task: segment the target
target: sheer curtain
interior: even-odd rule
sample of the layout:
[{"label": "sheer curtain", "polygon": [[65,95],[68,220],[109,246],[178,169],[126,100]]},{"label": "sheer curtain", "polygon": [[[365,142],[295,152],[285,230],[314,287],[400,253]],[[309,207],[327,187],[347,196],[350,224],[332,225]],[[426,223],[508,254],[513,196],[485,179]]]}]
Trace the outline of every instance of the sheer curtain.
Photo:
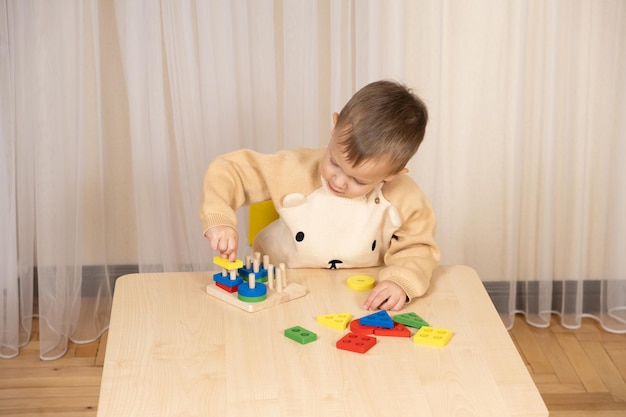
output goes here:
[{"label": "sheer curtain", "polygon": [[[0,355],[5,358],[17,355],[20,347],[29,341],[33,315],[38,313],[41,355],[42,359],[56,359],[65,353],[69,338],[80,343],[97,339],[108,323],[112,290],[107,275],[107,253],[103,238],[107,232],[104,210],[103,140],[100,115],[101,111],[97,13],[95,5],[80,1],[64,3],[62,7],[52,2],[21,2],[1,1],[0,6],[1,87],[2,205],[2,275],[0,279]],[[82,274],[88,257],[95,257],[100,261],[92,268],[90,278]]]},{"label": "sheer curtain", "polygon": [[[468,264],[476,269],[495,298],[504,322],[510,327],[514,313],[523,312],[534,325],[547,326],[554,311],[560,314],[563,325],[576,328],[585,315],[597,318],[608,331],[626,332],[626,219],[626,168],[618,159],[625,154],[626,8],[622,2],[602,1],[507,2],[357,1],[141,1],[101,0],[66,2],[0,0],[0,240],[2,244],[0,270],[0,356],[13,357],[30,338],[32,315],[39,315],[41,358],[54,359],[64,354],[68,343],[95,340],[107,327],[114,279],[123,271],[203,270],[211,267],[212,254],[201,234],[197,213],[202,178],[207,165],[216,155],[245,146],[269,153],[284,148],[325,146],[332,117],[358,88],[375,79],[392,78],[406,83],[426,100],[431,114],[426,140],[408,168],[432,200],[439,219],[438,239],[442,247],[444,263]],[[245,238],[246,212],[241,210],[241,234]]]}]

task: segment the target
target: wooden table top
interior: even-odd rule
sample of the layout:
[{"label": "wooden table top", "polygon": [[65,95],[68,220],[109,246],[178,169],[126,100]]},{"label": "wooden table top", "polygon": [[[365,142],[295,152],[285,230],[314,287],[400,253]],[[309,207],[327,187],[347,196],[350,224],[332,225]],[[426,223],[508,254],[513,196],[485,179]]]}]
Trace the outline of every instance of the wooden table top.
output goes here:
[{"label": "wooden table top", "polygon": [[[318,323],[317,316],[349,312],[356,319],[372,313],[360,309],[368,291],[356,291],[347,287],[346,281],[349,276],[364,274],[376,277],[376,270],[287,270],[288,281],[299,283],[308,289],[305,296],[256,312],[247,312],[208,294],[206,288],[213,283],[211,272],[130,274],[122,277],[116,283],[98,410],[98,417],[219,416],[245,417],[344,416],[463,416],[467,417],[548,416],[548,412],[526,368],[475,271],[465,266],[442,266],[436,270],[429,293],[394,314],[415,312],[432,326],[452,330],[453,337],[444,348],[417,344],[411,338],[378,336],[376,345],[364,354],[337,349],[336,342],[350,330],[343,331]],[[317,334],[317,341],[302,345],[284,336],[284,330],[298,325]]]}]

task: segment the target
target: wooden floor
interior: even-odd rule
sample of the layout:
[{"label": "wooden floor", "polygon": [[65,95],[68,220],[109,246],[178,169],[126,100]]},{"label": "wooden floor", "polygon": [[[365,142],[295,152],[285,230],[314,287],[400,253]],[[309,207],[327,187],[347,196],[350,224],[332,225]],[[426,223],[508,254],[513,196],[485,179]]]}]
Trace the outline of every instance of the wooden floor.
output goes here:
[{"label": "wooden floor", "polygon": [[626,417],[626,335],[617,335],[606,332],[593,319],[584,319],[581,328],[574,331],[563,328],[559,323],[559,316],[553,316],[551,326],[545,330],[526,325],[523,316],[518,315],[510,333],[518,349],[550,412],[550,417]]},{"label": "wooden floor", "polygon": [[[558,318],[554,318],[551,328],[539,329],[527,325],[519,315],[510,333],[544,399],[552,417],[626,417],[626,335],[616,335],[605,332],[593,320],[585,319],[582,328],[573,332],[558,325]],[[38,336],[35,332],[31,341],[21,352],[18,358],[10,360],[0,360],[0,416],[39,417],[96,417],[100,382],[106,342],[106,333],[99,341],[85,345],[70,345],[70,351],[62,358],[55,361],[39,361]],[[38,323],[34,322],[33,329],[37,329]]]}]

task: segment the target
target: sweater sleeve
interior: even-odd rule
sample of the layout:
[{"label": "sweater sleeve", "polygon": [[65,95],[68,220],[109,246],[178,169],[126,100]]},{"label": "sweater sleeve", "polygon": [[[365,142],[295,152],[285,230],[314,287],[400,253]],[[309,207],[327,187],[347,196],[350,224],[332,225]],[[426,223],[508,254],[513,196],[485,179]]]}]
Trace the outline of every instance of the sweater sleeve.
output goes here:
[{"label": "sweater sleeve", "polygon": [[[240,207],[254,203],[272,199],[275,205],[280,203],[281,196],[291,189],[302,189],[310,186],[319,171],[315,161],[320,159],[315,157],[324,149],[302,149],[290,151],[283,151],[273,154],[264,154],[247,149],[243,149],[222,155],[214,160],[208,167],[204,177],[199,214],[204,234],[210,227],[223,226],[237,227],[237,221],[236,210]],[[297,172],[303,175],[292,175]],[[304,176],[305,172],[312,174]]]},{"label": "sweater sleeve", "polygon": [[434,238],[436,227],[436,221],[434,212],[427,198],[415,183],[407,175],[401,175],[385,186],[385,196],[399,211],[402,223],[392,238],[391,245],[384,258],[385,266],[379,273],[379,280],[391,280],[403,288],[409,300],[421,296],[427,291],[433,271],[439,265],[440,257],[440,250]]}]

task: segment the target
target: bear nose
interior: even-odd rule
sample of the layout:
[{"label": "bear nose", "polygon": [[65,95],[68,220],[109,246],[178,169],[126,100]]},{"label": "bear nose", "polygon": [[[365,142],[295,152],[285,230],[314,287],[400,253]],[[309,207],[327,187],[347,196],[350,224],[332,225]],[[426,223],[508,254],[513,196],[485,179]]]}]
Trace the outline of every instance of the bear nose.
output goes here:
[{"label": "bear nose", "polygon": [[328,262],[330,264],[330,268],[328,269],[337,269],[337,264],[339,264],[344,263],[340,260],[332,260]]}]

